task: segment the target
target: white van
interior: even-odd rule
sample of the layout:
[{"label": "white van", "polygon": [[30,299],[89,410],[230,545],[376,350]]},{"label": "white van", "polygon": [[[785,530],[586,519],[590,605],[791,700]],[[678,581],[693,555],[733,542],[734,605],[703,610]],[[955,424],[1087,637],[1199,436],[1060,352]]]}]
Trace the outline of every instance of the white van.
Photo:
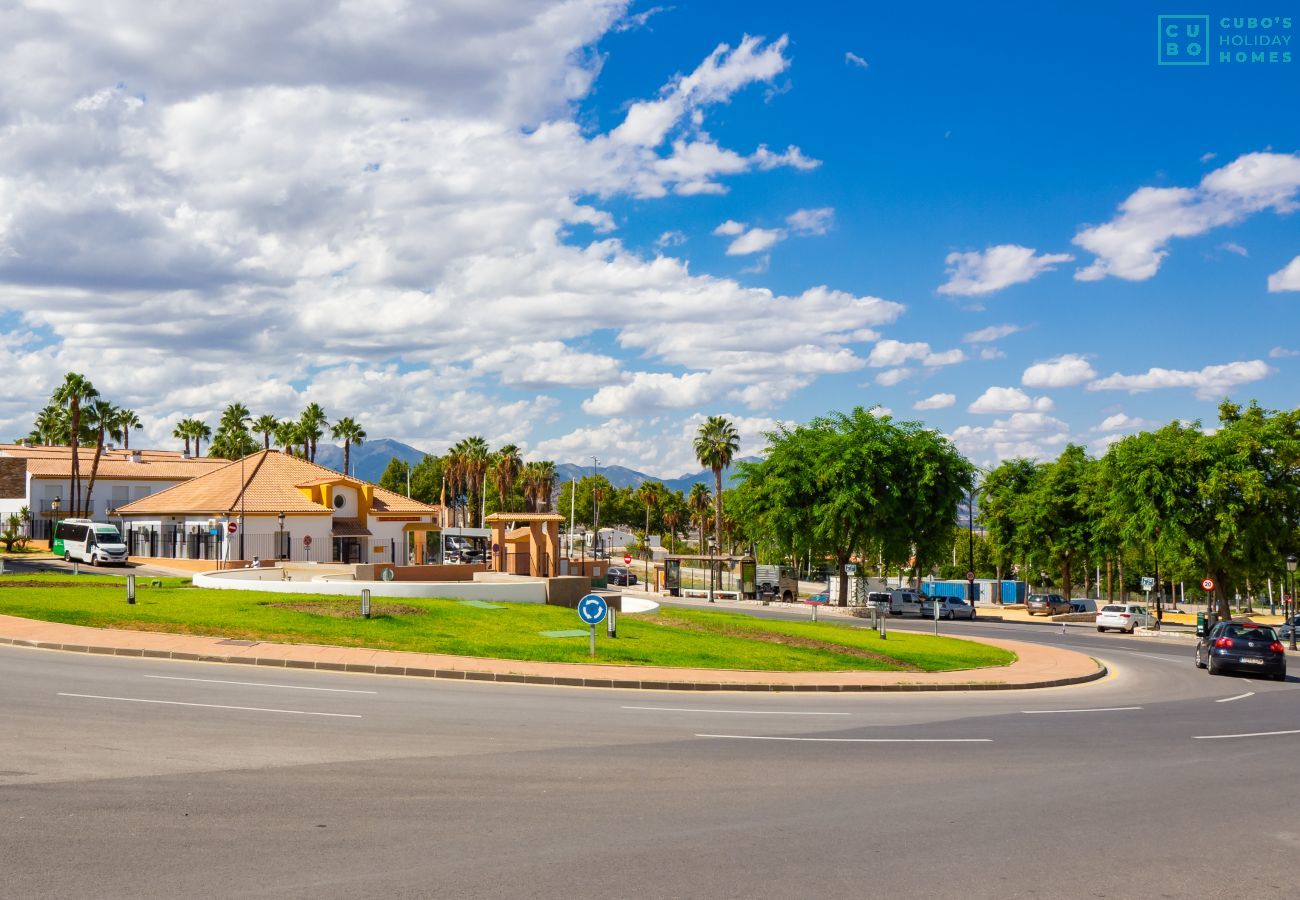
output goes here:
[{"label": "white van", "polygon": [[61,554],[66,561],[76,560],[96,565],[127,565],[128,550],[115,526],[84,519],[67,519],[58,523],[55,533],[54,551]]},{"label": "white van", "polygon": [[917,592],[910,589],[895,589],[890,592],[890,599],[889,610],[890,614],[895,616],[910,615],[920,616],[923,597]]}]

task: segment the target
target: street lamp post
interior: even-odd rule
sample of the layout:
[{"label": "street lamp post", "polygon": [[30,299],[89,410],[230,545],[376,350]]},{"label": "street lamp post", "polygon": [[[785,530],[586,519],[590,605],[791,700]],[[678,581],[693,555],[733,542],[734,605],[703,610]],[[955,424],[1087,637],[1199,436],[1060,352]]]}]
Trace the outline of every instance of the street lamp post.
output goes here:
[{"label": "street lamp post", "polygon": [[285,539],[284,533],[285,515],[282,511],[278,513],[278,534],[277,541],[278,545],[276,557],[281,560],[285,559],[284,549]]},{"label": "street lamp post", "polygon": [[1291,651],[1297,651],[1297,625],[1295,619],[1295,572],[1297,568],[1297,557],[1293,554],[1286,556],[1286,568],[1289,574],[1290,586],[1290,601]]},{"label": "street lamp post", "polygon": [[59,523],[58,516],[61,506],[61,499],[57,495],[51,502],[51,508],[54,515],[54,522],[50,537],[50,547],[52,553],[53,551]]}]

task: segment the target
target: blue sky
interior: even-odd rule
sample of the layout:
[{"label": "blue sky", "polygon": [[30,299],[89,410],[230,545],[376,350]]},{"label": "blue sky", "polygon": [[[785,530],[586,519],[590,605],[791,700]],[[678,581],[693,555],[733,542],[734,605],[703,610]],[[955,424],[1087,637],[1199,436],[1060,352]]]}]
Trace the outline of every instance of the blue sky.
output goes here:
[{"label": "blue sky", "polygon": [[[2,78],[0,200],[0,360],[27,389],[0,402],[0,429],[21,434],[60,370],[86,370],[105,393],[140,410],[153,443],[164,443],[176,418],[215,414],[231,399],[286,416],[313,399],[370,431],[434,450],[473,432],[564,462],[592,455],[670,477],[692,467],[687,437],[704,414],[732,415],[752,453],[772,423],[865,404],[939,427],[981,465],[1017,454],[1052,456],[1069,440],[1100,452],[1117,436],[1179,418],[1211,421],[1221,396],[1283,408],[1295,404],[1300,293],[1299,61],[1156,66],[1158,4],[1097,4],[1064,13],[1035,4],[871,4],[538,2],[483,3],[476,16],[430,3],[354,21],[349,10],[252,3],[219,20],[197,8],[159,17],[88,5],[63,16],[17,8],[0,24],[12,68]],[[1268,12],[1208,3],[1211,42],[1234,35],[1290,47],[1300,21],[1238,28],[1220,19]],[[202,66],[175,48],[200,41]],[[76,60],[50,76],[50,58]]]}]

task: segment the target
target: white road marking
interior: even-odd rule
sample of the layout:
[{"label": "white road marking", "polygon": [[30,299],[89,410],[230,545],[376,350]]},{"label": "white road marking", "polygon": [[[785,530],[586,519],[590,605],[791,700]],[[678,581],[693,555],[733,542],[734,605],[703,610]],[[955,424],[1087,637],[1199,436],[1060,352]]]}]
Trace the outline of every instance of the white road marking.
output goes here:
[{"label": "white road marking", "polygon": [[1249,692],[1227,698],[1218,699],[1214,702],[1218,703],[1229,702],[1254,696],[1254,692]]},{"label": "white road marking", "polygon": [[979,738],[947,738],[937,739],[915,738],[826,738],[717,734],[698,734],[694,737],[701,738],[770,741],[805,742],[857,743],[991,743],[993,739]]},{"label": "white road marking", "polygon": [[1178,657],[1163,656],[1145,653],[1139,651],[1123,650],[1121,652],[1127,652],[1131,654],[1141,656],[1150,659],[1178,664],[1182,664],[1186,662],[1186,658]]},{"label": "white road marking", "polygon": [[56,696],[79,698],[180,706],[277,713],[326,717],[361,718],[361,715],[332,713],[270,708],[261,708],[224,705],[148,699],[118,697],[59,692]]},{"label": "white road marking", "polygon": [[376,691],[351,689],[343,689],[289,685],[270,683],[260,683],[213,679],[155,675],[144,675],[143,677],[152,679],[210,683],[249,686],[255,686],[323,692],[334,692],[364,694],[376,694]]},{"label": "white road marking", "polygon": [[1203,740],[1224,739],[1252,737],[1267,736],[1274,736],[1300,734],[1300,730],[1250,733],[1233,734],[1198,736],[1194,736],[1193,739]]},{"label": "white road marking", "polygon": [[725,709],[653,707],[645,706],[622,706],[621,708],[627,710],[662,711],[697,713],[711,713],[749,715],[785,715],[808,716],[847,716],[852,714],[847,712],[788,711],[729,710]]},{"label": "white road marking", "polygon": [[1041,710],[1021,710],[1025,714],[1047,714],[1070,713],[1086,713],[1097,712],[1120,711],[1143,710],[1142,706],[1132,706],[1128,707],[1100,708],[1085,708],[1063,709]]}]

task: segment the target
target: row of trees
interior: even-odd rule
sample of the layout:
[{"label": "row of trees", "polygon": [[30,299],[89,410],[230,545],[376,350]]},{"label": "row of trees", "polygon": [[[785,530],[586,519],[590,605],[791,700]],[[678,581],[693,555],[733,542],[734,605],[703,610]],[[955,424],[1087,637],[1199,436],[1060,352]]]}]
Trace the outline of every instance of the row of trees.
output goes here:
[{"label": "row of trees", "polygon": [[[108,440],[121,442],[129,450],[130,432],[143,428],[142,423],[135,411],[117,406],[105,399],[84,375],[68,372],[37,416],[26,439],[36,444],[51,446],[68,446],[72,448],[69,508],[73,512],[89,509],[104,447]],[[79,447],[92,444],[96,447],[83,497]]]},{"label": "row of trees", "polygon": [[1053,462],[1039,463],[1024,459],[1009,460],[988,473],[980,490],[981,520],[988,530],[990,551],[1000,572],[1014,567],[1031,572],[1041,568],[1059,573],[1060,583],[1068,594],[1079,568],[1104,568],[1110,594],[1115,572],[1123,584],[1125,567],[1143,567],[1162,584],[1166,581],[1199,581],[1208,575],[1216,583],[1220,615],[1227,615],[1229,599],[1238,592],[1250,596],[1283,570],[1284,560],[1300,543],[1300,410],[1273,412],[1252,403],[1247,408],[1225,401],[1219,408],[1219,427],[1212,429],[1177,422],[1117,441],[1097,460],[1078,446],[1068,446]]},{"label": "row of trees", "polygon": [[[342,441],[344,454],[344,474],[350,474],[350,452],[352,447],[364,443],[367,433],[352,417],[344,417],[331,424],[323,408],[317,403],[310,403],[297,418],[279,419],[271,414],[263,414],[254,419],[246,404],[237,402],[229,405],[222,412],[215,433],[203,420],[191,418],[181,420],[173,429],[173,437],[185,441],[185,453],[190,454],[192,441],[194,455],[202,455],[202,441],[210,441],[208,456],[232,459],[237,459],[262,449],[270,449],[273,443],[284,451],[315,462],[319,441],[327,431],[334,439]],[[261,437],[260,446],[256,435]]]},{"label": "row of trees", "polygon": [[406,493],[422,502],[446,505],[452,514],[453,521],[463,526],[482,526],[484,515],[499,511],[514,512],[539,512],[551,508],[557,469],[552,461],[523,461],[518,445],[508,444],[492,452],[484,437],[472,436],[457,442],[443,455],[427,454],[414,466],[394,456],[379,479],[380,487],[399,493]]}]

